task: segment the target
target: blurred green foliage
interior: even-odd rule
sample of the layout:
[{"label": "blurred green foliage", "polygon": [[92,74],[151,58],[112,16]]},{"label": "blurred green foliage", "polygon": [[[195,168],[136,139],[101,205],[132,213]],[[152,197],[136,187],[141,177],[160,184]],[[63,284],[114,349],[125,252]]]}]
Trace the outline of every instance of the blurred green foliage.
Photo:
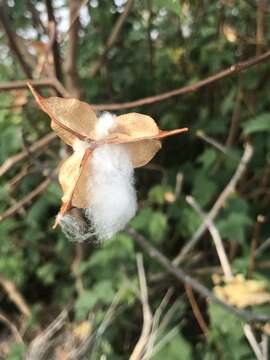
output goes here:
[{"label": "blurred green foliage", "polygon": [[[269,236],[270,172],[269,61],[215,83],[196,92],[131,110],[151,115],[163,129],[189,126],[189,134],[164,140],[163,148],[150,165],[135,171],[140,210],[130,224],[172,259],[198,228],[201,220],[185,201],[185,195],[192,195],[205,211],[209,210],[233,174],[241,157],[244,142],[250,141],[254,148],[253,158],[236,191],[224,205],[216,222],[235,272],[247,274],[250,262],[251,242],[255,237],[257,247]],[[90,103],[122,102],[145,97],[193,83],[237,62],[254,56],[265,50],[269,44],[270,28],[264,25],[264,44],[256,43],[257,20],[255,11],[249,1],[225,0],[221,1],[165,0],[134,1],[131,12],[115,45],[109,52],[101,70],[93,80],[89,75],[97,62],[114,24],[125,5],[125,1],[90,0],[82,15],[78,53],[76,58],[83,98]],[[74,300],[73,322],[78,323],[92,315],[94,327],[100,323],[118,291],[122,291],[121,300],[122,308],[101,339],[99,358],[102,353],[112,360],[127,359],[139,337],[142,325],[141,306],[136,293],[138,286],[135,252],[141,251],[129,235],[122,233],[100,245],[74,243],[67,240],[58,228],[55,232],[51,228],[60,203],[61,193],[58,184],[52,183],[42,194],[14,216],[0,223],[0,274],[14,282],[30,306],[33,314],[27,330],[28,340],[57,315],[70,300]],[[182,285],[166,275],[156,282],[153,276],[163,270],[145,254],[144,260],[148,281],[150,305],[155,311],[170,286],[174,288],[173,300],[180,299],[181,305],[165,332],[178,325],[170,340],[154,355],[153,359],[251,360],[255,357],[244,337],[241,320],[197,296],[197,300],[209,329],[207,338],[203,335],[194,317]],[[23,145],[22,134],[30,144],[50,131],[49,121],[35,106],[31,95],[23,111],[16,112],[9,108],[17,95],[11,92],[0,94],[0,163],[20,151]],[[15,187],[9,184],[24,164],[18,163],[1,179],[0,208],[3,212],[34,189],[44,178],[37,167],[30,163],[28,173]],[[212,287],[211,275],[218,271],[219,262],[210,235],[206,233],[195,250],[200,256],[187,259],[183,266],[198,276],[208,287]],[[45,39],[34,29],[26,0],[9,0],[8,4],[9,18],[19,37],[35,40]],[[5,36],[0,32],[0,78],[1,82],[23,79],[24,75],[8,48]],[[63,153],[63,144],[55,140],[49,147],[34,156],[49,170],[55,169]],[[261,252],[256,259],[252,276],[269,282],[269,263],[266,252]],[[0,308],[16,322],[19,313],[6,294],[1,292]],[[228,148],[227,156],[196,135],[199,130]],[[7,359],[11,360],[20,359],[25,347],[13,344]],[[67,8],[67,2],[55,1],[59,21]],[[33,5],[43,13],[42,1],[32,0]],[[264,24],[269,23],[270,11],[263,13]],[[64,42],[60,44],[62,58],[68,43]],[[263,215],[264,221],[258,224],[258,215]],[[233,42],[228,33],[228,28],[235,36]],[[77,286],[78,278],[83,288],[79,291]],[[183,177],[181,184],[177,183],[180,173]],[[237,125],[232,131],[232,122]]]}]

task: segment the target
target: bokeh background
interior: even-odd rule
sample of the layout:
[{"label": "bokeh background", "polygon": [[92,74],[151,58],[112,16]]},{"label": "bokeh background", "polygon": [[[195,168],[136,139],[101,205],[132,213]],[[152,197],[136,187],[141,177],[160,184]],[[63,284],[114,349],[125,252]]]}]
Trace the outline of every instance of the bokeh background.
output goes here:
[{"label": "bokeh background", "polygon": [[[53,230],[52,226],[61,202],[61,191],[54,172],[58,165],[71,151],[59,140],[52,136],[48,117],[38,109],[24,81],[28,79],[40,80],[37,87],[44,96],[69,94],[93,104],[125,103],[193,84],[237,63],[261,56],[269,48],[270,28],[270,7],[267,1],[259,0],[143,0],[81,0],[8,0],[0,2],[0,170],[1,174],[0,205],[0,358],[10,360],[23,359],[36,338],[66,307],[69,312],[56,333],[38,348],[45,348],[43,356],[36,350],[30,359],[129,359],[144,327],[137,267],[142,270],[142,257],[146,276],[149,305],[156,321],[152,326],[152,341],[148,339],[145,359],[189,360],[193,359],[267,359],[267,338],[270,326],[255,323],[251,329],[259,345],[262,340],[261,358],[250,345],[243,329],[244,320],[201,296],[170,274],[138,244],[131,232],[124,231],[105,243],[73,242],[65,237],[60,228]],[[162,149],[152,162],[135,171],[139,210],[129,226],[172,261],[190,241],[206,215],[219,199],[219,208],[214,219],[214,226],[220,237],[233,274],[238,274],[238,285],[223,299],[248,310],[269,314],[269,248],[270,162],[269,62],[267,57],[257,65],[232,73],[197,90],[139,106],[133,105],[128,109],[116,105],[114,113],[119,114],[134,111],[151,115],[162,129],[189,127],[189,133],[164,140]],[[195,246],[182,259],[180,267],[213,292],[217,293],[215,286],[223,280],[219,258],[210,232],[206,229]],[[220,195],[234,176],[247,146],[252,146],[253,153],[237,183],[220,202]],[[89,339],[87,351],[71,354]],[[246,296],[246,304],[238,304]]]}]

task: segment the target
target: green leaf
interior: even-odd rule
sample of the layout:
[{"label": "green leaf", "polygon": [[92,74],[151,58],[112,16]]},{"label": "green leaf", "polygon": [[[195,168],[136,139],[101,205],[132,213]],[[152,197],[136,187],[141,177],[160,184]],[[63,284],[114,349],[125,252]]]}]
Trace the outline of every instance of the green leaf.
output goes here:
[{"label": "green leaf", "polygon": [[80,296],[76,302],[75,303],[76,320],[81,320],[85,318],[89,311],[93,308],[96,303],[98,299],[97,298],[93,292],[88,290],[85,290]]},{"label": "green leaf", "polygon": [[169,186],[157,185],[156,185],[149,191],[148,198],[150,201],[150,202],[162,205],[165,203],[165,193],[172,190]]},{"label": "green leaf", "polygon": [[165,8],[165,9],[174,13],[177,15],[180,15],[181,9],[181,8],[180,4],[178,0],[154,0],[154,4],[159,8]]},{"label": "green leaf", "polygon": [[38,277],[47,285],[51,284],[54,282],[57,269],[57,265],[53,263],[48,263],[40,267],[39,268],[37,272]]},{"label": "green leaf", "polygon": [[167,229],[167,219],[165,215],[163,213],[159,212],[155,212],[149,220],[149,231],[151,238],[154,242],[159,243],[164,239]]},{"label": "green leaf", "polygon": [[245,123],[243,127],[244,127],[244,129],[243,133],[246,135],[259,132],[269,132],[270,130],[270,113],[264,113],[262,114],[257,116]]},{"label": "green leaf", "polygon": [[160,351],[151,358],[153,360],[162,360],[166,359],[173,360],[191,360],[193,359],[192,354],[192,348],[191,346],[179,332],[177,335],[173,337],[173,339],[168,342]]},{"label": "green leaf", "polygon": [[246,214],[238,213],[230,213],[229,216],[224,219],[220,220],[217,224],[222,237],[228,238],[229,239],[233,241],[236,241],[243,244],[245,239],[245,235],[247,227],[252,225],[252,221],[251,220]]}]

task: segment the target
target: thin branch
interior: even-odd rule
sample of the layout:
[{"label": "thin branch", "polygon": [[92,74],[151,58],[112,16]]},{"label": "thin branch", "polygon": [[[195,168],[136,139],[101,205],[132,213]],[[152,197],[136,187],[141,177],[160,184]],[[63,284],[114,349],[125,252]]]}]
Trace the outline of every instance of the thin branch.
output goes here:
[{"label": "thin branch", "polygon": [[220,151],[220,152],[229,157],[235,160],[239,161],[239,159],[231,154],[229,149],[225,146],[213,138],[205,134],[204,131],[200,130],[199,129],[196,133],[196,136]]},{"label": "thin branch", "polygon": [[41,19],[39,11],[37,9],[33,3],[32,0],[27,0],[27,6],[30,12],[31,12],[33,23],[34,24],[36,28],[40,28],[44,34],[45,32],[46,34],[46,29]]},{"label": "thin branch", "polygon": [[0,284],[6,292],[11,301],[15,304],[22,314],[28,317],[31,315],[31,311],[25,300],[18,290],[16,286],[12,281],[8,279],[3,276],[0,276]]},{"label": "thin branch", "polygon": [[45,78],[47,79],[30,80],[32,79],[17,81],[13,81],[4,83],[0,83],[0,92],[2,91],[6,91],[29,88],[28,87],[28,83],[30,82],[34,87],[38,88],[45,87],[49,87],[55,89],[57,93],[63,97],[68,97],[66,98],[72,97],[71,95],[56,78]]},{"label": "thin branch", "polygon": [[231,179],[227,185],[221,193],[205,219],[199,227],[192,237],[181,250],[180,252],[173,261],[173,264],[176,265],[180,264],[184,259],[189,251],[195,246],[207,229],[209,221],[213,221],[218,214],[220,210],[224,205],[229,196],[235,191],[236,186],[243,175],[251,158],[253,153],[253,149],[251,145],[247,143],[245,147],[243,155],[235,172]]},{"label": "thin branch", "polygon": [[69,4],[70,10],[69,19],[70,17],[70,26],[69,37],[65,68],[66,70],[66,84],[67,88],[75,98],[80,98],[81,92],[78,86],[78,73],[76,70],[76,63],[78,48],[78,33],[80,25],[79,17],[78,16],[80,7],[80,3],[76,0],[70,0]]},{"label": "thin branch", "polygon": [[146,280],[145,273],[143,265],[143,259],[141,254],[137,254],[137,264],[140,286],[141,300],[142,304],[143,316],[143,325],[140,337],[129,359],[132,360],[138,360],[142,359],[144,353],[151,333],[152,323],[152,315],[149,304],[148,299],[148,293]]},{"label": "thin branch", "polygon": [[68,316],[68,310],[64,309],[56,319],[41,333],[38,337],[33,340],[29,347],[29,348],[28,352],[26,356],[26,360],[34,360],[43,359],[44,354],[46,353],[51,344],[50,340],[51,340],[54,335],[62,328]]},{"label": "thin branch", "polygon": [[[266,61],[270,58],[270,50],[260,56],[252,58],[246,61],[240,62],[233,65],[228,68],[194,84],[186,86],[154,96],[152,96],[129,102],[118,103],[102,104],[91,104],[95,110],[120,110],[137,107],[166,100],[172,97],[194,92],[205,86],[206,86],[224,78],[235,74]],[[42,79],[36,80],[19,81],[1,84],[0,85],[0,91],[5,91],[15,89],[26,88],[29,82],[35,87],[51,87],[58,91],[63,97],[72,97],[71,95],[62,85],[57,79]]]},{"label": "thin branch", "polygon": [[25,196],[22,200],[18,201],[15,205],[12,206],[4,212],[5,213],[0,214],[0,221],[2,221],[7,218],[12,216],[18,212],[21,208],[28,204],[37,196],[44,191],[49,184],[50,184],[51,180],[50,178],[46,178],[45,180],[38,185],[35,189]]},{"label": "thin branch", "polygon": [[192,196],[187,196],[186,199],[187,202],[196,212],[202,218],[203,222],[205,222],[208,229],[211,235],[216,248],[216,249],[221,265],[224,274],[227,279],[232,279],[233,276],[231,267],[227,256],[225,250],[221,237],[215,225],[212,220],[208,218],[207,213],[206,215]]},{"label": "thin branch", "polygon": [[61,43],[65,41],[67,36],[72,29],[80,15],[80,11],[82,8],[82,7],[86,6],[89,0],[81,0],[80,4],[78,4],[78,5],[75,12],[72,13],[72,18],[70,18],[70,22],[68,30],[60,35],[59,39],[59,43]]},{"label": "thin branch", "polygon": [[[8,171],[17,163],[22,160],[28,157],[28,152],[26,149],[21,152],[7,159],[0,167],[0,176],[2,176]],[[29,152],[33,153],[37,152],[45,147],[55,139],[57,138],[56,134],[52,132],[37,141],[29,147]]]},{"label": "thin branch", "polygon": [[12,334],[14,338],[17,343],[22,344],[24,343],[20,333],[16,326],[2,313],[0,313],[0,321],[4,323],[8,327]]},{"label": "thin branch", "polygon": [[269,247],[270,247],[270,237],[268,238],[256,249],[255,253],[255,257],[257,257],[259,255],[265,250]]},{"label": "thin branch", "polygon": [[25,74],[28,78],[32,78],[32,73],[30,68],[26,62],[17,43],[16,39],[16,35],[13,31],[12,27],[10,24],[8,16],[6,10],[6,5],[4,1],[5,0],[1,0],[0,3],[0,20],[4,29],[6,35],[8,40],[10,49],[13,53],[17,59],[21,67]]},{"label": "thin branch", "polygon": [[237,63],[224,70],[223,70],[196,83],[191,85],[186,86],[154,96],[152,96],[130,102],[110,104],[103,104],[95,105],[96,108],[100,107],[105,110],[116,110],[132,108],[145,105],[163,101],[168,99],[172,97],[195,92],[201,88],[224,78],[231,76],[270,59],[270,50],[260,56],[249,59],[249,60]]},{"label": "thin branch", "polygon": [[255,355],[257,360],[265,360],[259,345],[253,333],[250,325],[249,324],[245,324],[243,327],[245,335]]},{"label": "thin branch", "polygon": [[48,19],[48,23],[53,22],[55,27],[56,36],[54,37],[54,41],[52,46],[52,50],[53,56],[54,61],[55,75],[58,80],[61,80],[62,76],[61,61],[60,53],[58,44],[57,39],[56,21],[55,19],[53,6],[51,0],[45,0],[46,10],[47,8]]},{"label": "thin branch", "polygon": [[198,323],[198,324],[202,331],[205,336],[206,338],[208,334],[208,327],[203,317],[197,302],[194,296],[194,294],[192,288],[189,284],[185,284],[185,288],[188,299],[194,315]]},{"label": "thin branch", "polygon": [[108,39],[104,49],[96,65],[90,72],[91,77],[95,77],[98,72],[102,66],[110,49],[113,47],[119,36],[123,26],[129,14],[134,0],[128,0],[128,1],[123,12],[118,18],[112,30],[111,34]]},{"label": "thin branch", "polygon": [[185,284],[186,283],[192,286],[195,291],[205,298],[220,306],[226,310],[244,319],[248,322],[262,322],[264,323],[270,320],[270,317],[267,315],[254,313],[247,310],[238,309],[231,305],[224,302],[214,295],[211,291],[198,281],[186,273],[181,269],[177,267],[165,256],[157,249],[150,244],[143,236],[138,233],[133,229],[129,228],[127,231],[132,238],[140,245],[149,256],[155,260],[169,273],[173,275],[176,279]]}]

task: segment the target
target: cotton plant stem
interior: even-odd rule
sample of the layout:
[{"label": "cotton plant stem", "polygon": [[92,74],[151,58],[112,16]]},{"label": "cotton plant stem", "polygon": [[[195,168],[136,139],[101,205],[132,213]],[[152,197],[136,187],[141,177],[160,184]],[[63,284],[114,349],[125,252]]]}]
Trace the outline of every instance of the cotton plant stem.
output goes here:
[{"label": "cotton plant stem", "polygon": [[[98,110],[120,110],[132,108],[154,103],[161,102],[173,97],[195,92],[201,88],[209,85],[226,77],[228,77],[264,62],[270,60],[270,49],[268,51],[259,56],[250,59],[242,62],[237,63],[227,68],[196,83],[182,87],[157,95],[147,97],[133,101],[120,103],[100,104],[92,104],[92,107]],[[56,78],[46,79],[32,80],[31,84],[36,87],[51,87],[58,91],[63,97],[71,97],[71,95]],[[0,91],[8,91],[14,89],[27,88],[27,84],[30,79],[23,81],[17,81],[1,84],[0,82]]]},{"label": "cotton plant stem", "polygon": [[28,204],[37,196],[41,193],[47,188],[51,181],[51,178],[47,178],[39,184],[34,190],[29,193],[21,200],[20,200],[15,204],[4,212],[5,213],[0,214],[0,222],[7,218],[12,216],[18,212],[21,208]]},{"label": "cotton plant stem", "polygon": [[205,298],[220,306],[226,310],[244,319],[248,322],[260,322],[264,323],[269,321],[270,317],[266,315],[262,314],[255,314],[247,310],[238,309],[231,305],[223,301],[218,298],[207,288],[197,280],[192,277],[185,272],[180,268],[175,266],[170,260],[157,249],[148,242],[142,235],[138,233],[133,229],[129,228],[127,231],[130,236],[141,246],[148,255],[159,263],[161,267],[174,276],[178,280],[182,283],[190,284],[195,291]]},{"label": "cotton plant stem", "polygon": [[243,175],[252,156],[253,152],[253,147],[248,143],[246,143],[242,157],[234,174],[231,179],[227,185],[221,193],[213,206],[207,215],[202,223],[192,237],[181,250],[179,254],[175,258],[172,263],[177,266],[182,263],[188,253],[190,252],[200,239],[207,229],[209,222],[214,220],[230,195],[235,191],[236,186]]},{"label": "cotton plant stem", "polygon": [[146,280],[145,272],[143,264],[143,259],[141,254],[137,254],[137,264],[139,279],[140,287],[141,299],[143,314],[143,325],[140,337],[129,359],[130,360],[138,360],[142,359],[145,350],[151,333],[153,319],[148,300],[148,292]]},{"label": "cotton plant stem", "polygon": [[[226,253],[223,244],[221,237],[215,225],[212,220],[208,220],[207,225],[213,239],[221,265],[225,278],[225,279],[229,281],[233,279],[233,273]],[[260,345],[257,341],[250,325],[246,324],[243,327],[244,333],[250,344],[250,345],[256,356],[261,353]],[[202,218],[205,222],[206,215],[207,216],[199,206],[193,197],[189,196],[186,199],[189,205],[193,207],[193,208]],[[264,359],[260,357],[257,359]],[[200,323],[201,325],[201,320]]]},{"label": "cotton plant stem", "polygon": [[206,215],[192,196],[187,196],[186,199],[187,203],[191,206],[202,219],[204,223],[205,222],[208,229],[211,235],[216,248],[217,253],[220,261],[223,272],[227,280],[233,279],[233,275],[230,263],[226,254],[225,249],[220,235],[215,225],[211,219],[207,219],[207,213]]},{"label": "cotton plant stem", "polygon": [[0,276],[0,284],[7,294],[9,298],[17,307],[24,316],[29,317],[31,314],[31,310],[23,296],[19,291],[16,286],[15,283],[8,279],[3,276]]},{"label": "cotton plant stem", "polygon": [[257,360],[266,360],[266,358],[264,357],[259,345],[257,342],[257,341],[250,325],[249,324],[245,324],[243,327],[245,335],[255,355]]},{"label": "cotton plant stem", "polygon": [[[28,153],[26,149],[23,150],[23,151],[17,154],[12,156],[4,161],[4,162],[0,167],[0,176],[2,176],[21,160],[23,160],[28,157]],[[39,151],[45,147],[58,137],[55,133],[51,132],[46,135],[42,138],[37,141],[30,146],[29,145],[29,150],[31,153],[35,153]]]}]

